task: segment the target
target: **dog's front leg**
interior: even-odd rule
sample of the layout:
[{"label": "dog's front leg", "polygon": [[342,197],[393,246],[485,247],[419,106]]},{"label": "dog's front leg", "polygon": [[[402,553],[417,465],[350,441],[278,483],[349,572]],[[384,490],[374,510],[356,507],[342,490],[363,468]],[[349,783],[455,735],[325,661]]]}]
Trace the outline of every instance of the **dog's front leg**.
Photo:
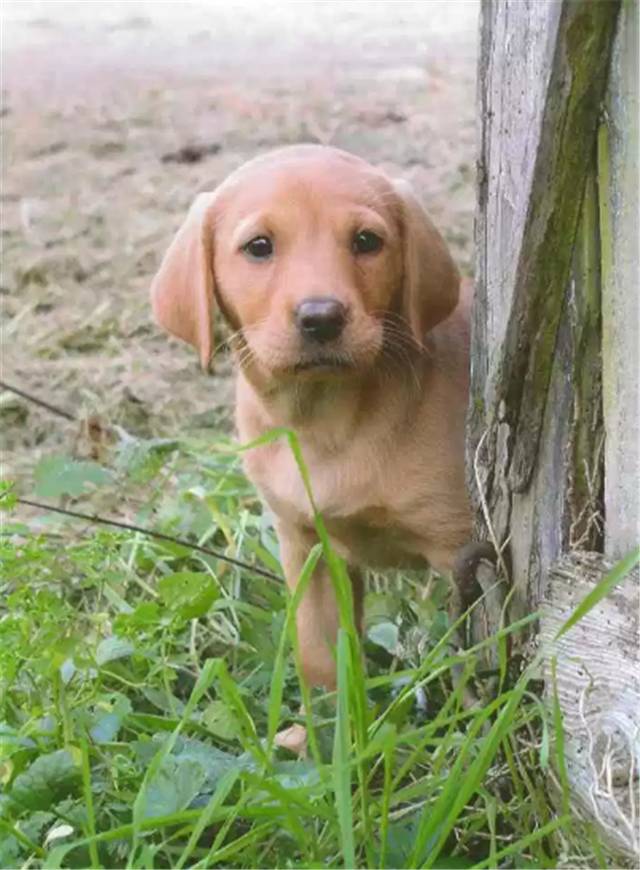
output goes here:
[{"label": "dog's front leg", "polygon": [[[310,686],[320,686],[331,692],[336,688],[336,673],[335,646],[340,623],[337,603],[330,574],[322,558],[316,566],[296,613],[299,652],[304,681]],[[275,525],[280,544],[281,558],[288,586],[293,591],[297,586],[302,569],[311,549],[318,540],[312,531],[278,521]],[[307,735],[305,726],[295,724],[276,735],[276,744],[302,756],[306,755]],[[354,599],[354,610],[357,629],[361,632],[362,614],[363,586],[361,574],[357,569],[349,569]]]},{"label": "dog's front leg", "polygon": [[[302,669],[305,680],[311,686],[321,686],[332,692],[336,686],[335,646],[340,622],[337,602],[331,578],[324,560],[320,558],[297,610],[297,630]],[[304,563],[317,540],[314,531],[277,520],[276,530],[280,544],[281,558],[287,584],[292,591],[296,588]],[[363,581],[361,574],[356,567],[349,566],[349,575],[351,580],[356,628],[360,633],[362,629]]]},{"label": "dog's front leg", "polygon": [[[338,607],[329,573],[324,561],[320,560],[316,567],[297,610],[296,619],[302,671],[306,682],[311,686],[321,686],[331,691],[336,687],[336,671],[334,651],[339,623]],[[292,591],[296,588],[302,568],[316,540],[314,532],[278,520],[276,528],[280,544],[281,557],[287,584]]]}]

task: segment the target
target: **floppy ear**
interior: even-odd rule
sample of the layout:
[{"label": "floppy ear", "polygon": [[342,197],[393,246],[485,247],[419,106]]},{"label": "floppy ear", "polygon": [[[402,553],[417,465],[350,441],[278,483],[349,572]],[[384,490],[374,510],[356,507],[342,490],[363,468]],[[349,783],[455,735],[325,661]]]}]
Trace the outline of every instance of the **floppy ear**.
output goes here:
[{"label": "floppy ear", "polygon": [[460,276],[444,240],[415,196],[409,184],[403,180],[396,180],[394,185],[401,202],[403,240],[404,272],[403,303],[404,315],[409,323],[414,337],[422,345],[426,333],[451,314],[458,303]]},{"label": "floppy ear", "polygon": [[213,351],[213,317],[215,302],[213,268],[213,212],[215,201],[215,193],[203,193],[196,198],[184,222],[178,231],[164,257],[151,286],[152,309],[156,322],[170,333],[194,346],[198,351],[202,369],[208,369]]}]

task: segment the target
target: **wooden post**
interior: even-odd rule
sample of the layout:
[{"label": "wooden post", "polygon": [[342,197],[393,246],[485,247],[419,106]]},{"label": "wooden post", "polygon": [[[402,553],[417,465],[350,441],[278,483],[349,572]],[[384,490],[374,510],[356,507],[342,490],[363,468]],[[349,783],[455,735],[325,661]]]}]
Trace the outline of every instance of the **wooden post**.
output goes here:
[{"label": "wooden post", "polygon": [[[637,830],[632,834],[632,805],[602,799],[593,747],[625,745],[627,768],[617,785],[628,795],[640,767],[637,721],[640,698],[637,651],[638,576],[634,575],[591,615],[588,622],[565,635],[559,651],[550,642],[563,618],[612,566],[602,553],[617,559],[638,543],[638,270],[637,89],[638,31],[636,3],[601,0],[483,0],[478,88],[481,129],[476,244],[477,264],[467,462],[468,475],[476,506],[476,536],[508,543],[515,590],[512,617],[542,607],[541,639],[549,645],[548,662],[557,652],[558,693],[570,727],[568,752],[576,801],[599,822],[603,838],[620,854],[638,854]],[[577,697],[582,718],[576,726]],[[609,718],[601,716],[604,697]]]},{"label": "wooden post", "polygon": [[640,523],[638,488],[640,484],[640,395],[638,389],[640,362],[640,291],[638,269],[639,174],[638,169],[639,140],[638,129],[639,86],[638,82],[639,42],[638,2],[626,2],[623,7],[614,43],[609,86],[598,136],[598,176],[600,196],[600,223],[602,243],[603,393],[605,428],[605,551],[611,558],[620,558],[638,543]]}]

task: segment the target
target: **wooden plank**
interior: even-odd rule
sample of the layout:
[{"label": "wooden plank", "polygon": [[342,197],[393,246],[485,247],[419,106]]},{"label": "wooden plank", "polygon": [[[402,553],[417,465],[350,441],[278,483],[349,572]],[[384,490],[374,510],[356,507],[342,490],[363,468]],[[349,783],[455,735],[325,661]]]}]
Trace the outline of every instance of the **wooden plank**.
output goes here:
[{"label": "wooden plank", "polygon": [[[579,341],[572,303],[581,282],[570,281],[586,180],[593,164],[597,127],[618,7],[617,2],[508,2],[483,6],[479,86],[484,130],[481,142],[477,244],[478,272],[472,343],[472,397],[469,417],[468,466],[473,485],[477,478],[478,536],[487,536],[483,515],[488,513],[497,539],[505,540],[509,534],[520,609],[536,605],[541,577],[566,546],[572,521],[566,510],[567,494],[575,478],[571,455],[576,409],[570,374],[577,372],[593,340]],[[593,444],[581,445],[591,458]]]},{"label": "wooden plank", "polygon": [[[637,156],[637,3],[626,3],[621,17],[617,2],[514,3],[510,0],[483,6],[479,85],[482,125],[477,233],[477,295],[472,338],[472,380],[467,465],[476,500],[478,538],[490,532],[501,542],[508,538],[515,592],[512,618],[542,605],[540,637],[546,657],[546,692],[552,691],[549,664],[557,656],[558,694],[564,713],[572,808],[597,825],[600,836],[625,862],[638,863],[638,805],[634,802],[640,769],[638,624],[640,579],[637,571],[555,645],[552,641],[559,627],[612,565],[601,555],[581,549],[603,550],[617,557],[637,542],[638,427]],[[601,111],[614,36],[615,44],[605,123]]]},{"label": "wooden plank", "polygon": [[640,396],[638,392],[638,373],[640,369],[640,296],[638,284],[638,216],[639,212],[638,133],[639,90],[638,75],[638,5],[627,1],[624,5],[615,39],[605,116],[599,132],[600,215],[603,253],[603,376],[606,437],[605,458],[606,553],[615,558],[621,557],[640,541],[640,514],[639,497],[640,469]]},{"label": "wooden plank", "polygon": [[478,317],[475,322],[476,338],[487,353],[473,359],[478,397],[483,391],[487,374],[497,368],[500,349],[509,320],[519,252],[521,247],[531,189],[545,101],[562,4],[539,2],[535,0],[510,0],[494,2],[489,1],[481,6],[481,35],[478,88],[481,146],[478,164],[479,196],[476,235]]},{"label": "wooden plank", "polygon": [[573,268],[559,325],[536,464],[527,491],[510,493],[511,547],[513,574],[517,582],[515,615],[537,606],[548,567],[564,552],[574,549],[602,549],[604,517],[602,507],[603,458],[604,433],[602,415],[600,340],[600,280],[595,169],[594,165],[588,178],[574,254]]},{"label": "wooden plank", "polygon": [[542,600],[540,641],[545,657],[545,678],[547,699],[551,704],[554,689],[551,674],[551,658],[556,658],[557,693],[563,715],[567,766],[573,809],[587,819],[597,819],[599,835],[610,849],[636,866],[640,860],[637,796],[640,773],[640,735],[638,723],[640,704],[640,657],[638,645],[640,602],[640,574],[637,568],[610,594],[558,641],[553,640],[557,632],[576,607],[613,566],[599,554],[577,552],[560,560],[550,571]]}]

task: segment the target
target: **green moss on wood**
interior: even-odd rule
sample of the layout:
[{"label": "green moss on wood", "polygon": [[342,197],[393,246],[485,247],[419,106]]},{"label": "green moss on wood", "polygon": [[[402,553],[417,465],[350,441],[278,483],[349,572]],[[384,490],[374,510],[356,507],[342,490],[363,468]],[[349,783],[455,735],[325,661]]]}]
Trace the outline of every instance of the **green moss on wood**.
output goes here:
[{"label": "green moss on wood", "polygon": [[[598,128],[597,149],[598,198],[600,243],[600,268],[603,287],[610,287],[613,270],[614,243],[612,233],[612,218],[610,201],[611,185],[611,161],[608,124],[604,119]],[[613,338],[609,333],[606,324],[611,324],[612,319],[605,314],[603,321],[602,344],[601,349],[603,360],[603,399],[606,411],[607,398],[616,395],[616,383],[611,383],[611,379],[616,377],[616,370],[610,359],[613,348]]]},{"label": "green moss on wood", "polygon": [[603,542],[603,438],[601,334],[601,291],[600,248],[596,170],[595,165],[587,179],[574,265],[574,298],[570,312],[572,337],[573,411],[570,433],[571,454],[568,471],[568,497],[569,525],[567,547],[601,550]]},{"label": "green moss on wood", "polygon": [[502,383],[508,412],[517,428],[510,471],[510,484],[514,491],[524,491],[528,486],[535,463],[553,363],[558,328],[571,266],[581,211],[581,201],[595,138],[600,105],[604,92],[618,4],[602,2],[564,5],[563,16],[569,17],[555,57],[544,114],[543,129],[534,175],[534,182],[516,283],[515,307],[506,333],[502,368],[498,377]]},{"label": "green moss on wood", "polygon": [[610,162],[609,133],[607,124],[604,120],[599,126],[597,137],[597,158],[598,192],[599,222],[601,258],[601,271],[603,283],[607,284],[610,279],[613,262],[613,242],[611,233],[610,192]]}]

